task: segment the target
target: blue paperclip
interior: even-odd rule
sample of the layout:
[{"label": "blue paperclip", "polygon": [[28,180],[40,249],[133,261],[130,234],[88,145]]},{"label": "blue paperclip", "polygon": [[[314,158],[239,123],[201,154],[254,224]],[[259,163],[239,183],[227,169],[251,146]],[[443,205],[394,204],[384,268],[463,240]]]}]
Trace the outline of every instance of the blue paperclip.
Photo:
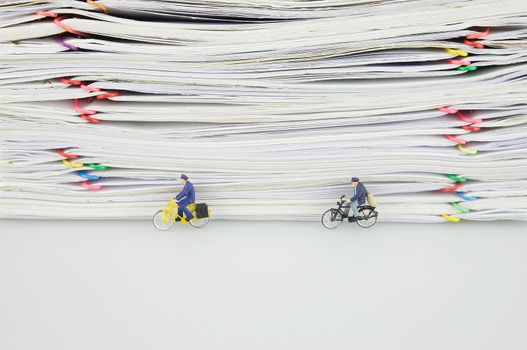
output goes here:
[{"label": "blue paperclip", "polygon": [[478,197],[466,195],[464,192],[456,192],[456,194],[458,197],[467,201],[473,201],[478,199]]},{"label": "blue paperclip", "polygon": [[77,174],[82,177],[88,180],[98,180],[100,178],[99,176],[87,174],[85,171],[77,171]]}]

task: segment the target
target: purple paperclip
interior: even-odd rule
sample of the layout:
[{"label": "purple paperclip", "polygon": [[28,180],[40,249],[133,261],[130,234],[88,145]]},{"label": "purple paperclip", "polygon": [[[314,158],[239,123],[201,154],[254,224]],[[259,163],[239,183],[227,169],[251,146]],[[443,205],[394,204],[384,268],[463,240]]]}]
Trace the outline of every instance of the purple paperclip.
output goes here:
[{"label": "purple paperclip", "polygon": [[58,43],[64,47],[70,50],[74,51],[78,51],[79,49],[79,48],[73,45],[66,43],[63,38],[59,38],[57,39],[57,43]]}]

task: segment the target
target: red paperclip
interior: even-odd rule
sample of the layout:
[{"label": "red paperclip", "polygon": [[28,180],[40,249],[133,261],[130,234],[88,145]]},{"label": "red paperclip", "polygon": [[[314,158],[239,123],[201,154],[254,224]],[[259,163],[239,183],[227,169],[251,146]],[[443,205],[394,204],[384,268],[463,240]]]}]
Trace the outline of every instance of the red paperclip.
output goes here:
[{"label": "red paperclip", "polygon": [[100,122],[100,120],[96,118],[90,117],[90,116],[85,114],[81,114],[80,117],[87,121],[91,123],[95,123],[96,124]]},{"label": "red paperclip", "polygon": [[468,141],[460,139],[454,136],[445,134],[444,137],[458,144],[466,144]]},{"label": "red paperclip", "polygon": [[467,45],[477,48],[484,48],[484,45],[480,44],[481,43],[471,41],[467,39],[466,40],[465,38],[464,43]]},{"label": "red paperclip", "polygon": [[480,129],[480,127],[472,125],[464,125],[466,126],[461,126],[462,129],[469,131],[479,131]]},{"label": "red paperclip", "polygon": [[467,39],[475,39],[482,38],[490,34],[490,28],[485,28],[487,29],[483,32],[479,32],[474,34],[467,35],[466,38]]},{"label": "red paperclip", "polygon": [[459,112],[456,112],[457,117],[461,120],[468,123],[480,123],[483,121],[480,119],[476,118],[472,118],[464,116],[464,115],[461,111],[457,111]]},{"label": "red paperclip", "polygon": [[78,99],[75,99],[74,102],[74,109],[81,114],[95,114],[98,112],[94,110],[85,110],[80,108],[79,105]]},{"label": "red paperclip", "polygon": [[442,192],[454,192],[462,186],[464,184],[461,182],[456,182],[456,185],[452,187],[440,189],[439,191]]},{"label": "red paperclip", "polygon": [[64,78],[60,78],[60,82],[64,84],[71,85],[81,85],[82,83],[82,81],[76,80],[71,80]]},{"label": "red paperclip", "polygon": [[111,92],[99,95],[96,96],[97,99],[105,99],[118,96],[121,94],[117,91],[112,91],[114,92]]},{"label": "red paperclip", "polygon": [[88,180],[84,181],[83,180],[82,185],[83,187],[89,190],[99,190],[103,187],[102,185],[98,185],[90,184]]},{"label": "red paperclip", "polygon": [[68,159],[76,159],[80,156],[73,154],[66,153],[61,149],[56,149],[57,153],[63,157],[67,158]]}]

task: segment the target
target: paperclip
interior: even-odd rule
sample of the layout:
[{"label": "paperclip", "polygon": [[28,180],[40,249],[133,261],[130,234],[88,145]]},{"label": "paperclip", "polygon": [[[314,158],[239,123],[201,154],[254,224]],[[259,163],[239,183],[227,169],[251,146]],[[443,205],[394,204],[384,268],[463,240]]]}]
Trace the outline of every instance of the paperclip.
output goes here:
[{"label": "paperclip", "polygon": [[458,112],[459,111],[453,108],[447,107],[441,107],[437,109],[442,112],[444,112],[450,114],[454,114]]},{"label": "paperclip", "polygon": [[463,140],[454,136],[445,134],[443,136],[451,141],[452,141],[458,144],[465,144],[469,142],[465,140]]},{"label": "paperclip", "polygon": [[90,164],[86,164],[90,167],[96,170],[107,170],[108,168],[108,166],[106,166],[98,164],[88,163]]},{"label": "paperclip", "polygon": [[452,174],[445,174],[445,176],[446,176],[450,179],[457,182],[461,182],[463,183],[469,180],[467,180],[467,179],[460,176],[459,176]]},{"label": "paperclip", "polygon": [[97,112],[98,111],[92,110],[84,110],[79,107],[79,103],[78,99],[75,99],[74,102],[74,109],[78,112],[82,114],[96,114]]},{"label": "paperclip", "polygon": [[477,67],[475,66],[459,66],[461,67],[457,67],[456,69],[462,71],[476,71],[477,69]]},{"label": "paperclip", "polygon": [[459,202],[451,202],[452,207],[453,207],[461,212],[466,213],[470,212],[470,209],[469,209],[465,207],[461,207],[463,206],[459,205]]},{"label": "paperclip", "polygon": [[476,118],[467,117],[460,111],[458,111],[455,113],[458,118],[463,121],[469,123],[481,123],[482,121],[482,119]]},{"label": "paperclip", "polygon": [[98,8],[102,10],[103,12],[108,13],[108,8],[103,4],[101,4],[92,0],[87,0],[87,3]]},{"label": "paperclip", "polygon": [[88,180],[86,180],[82,182],[82,186],[87,189],[90,190],[99,190],[104,186],[100,185],[90,184]]},{"label": "paperclip", "polygon": [[88,116],[90,115],[85,114],[81,114],[80,117],[89,122],[92,123],[96,124],[100,122],[100,119],[95,118]]},{"label": "paperclip", "polygon": [[42,10],[44,11],[40,11],[36,12],[36,14],[42,16],[47,17],[51,17],[55,18],[59,15],[58,14],[52,11],[48,11]]},{"label": "paperclip", "polygon": [[455,191],[456,195],[460,198],[467,201],[473,201],[479,199],[478,197],[466,195],[464,192],[460,191]]},{"label": "paperclip", "polygon": [[82,32],[77,31],[61,22],[67,16],[62,16],[54,19],[54,23],[56,24],[66,31],[80,36],[87,36],[87,34]]},{"label": "paperclip", "polygon": [[449,193],[451,192],[454,192],[462,186],[464,184],[461,182],[457,182],[456,185],[453,186],[448,188],[443,188],[438,191],[442,192]]},{"label": "paperclip", "polygon": [[81,85],[82,83],[82,81],[76,80],[71,80],[64,78],[60,78],[60,82],[67,85]]},{"label": "paperclip", "polygon": [[461,221],[461,219],[456,217],[451,216],[447,214],[444,214],[440,216],[442,217],[442,218],[450,222],[452,222],[456,223]]},{"label": "paperclip", "polygon": [[466,59],[454,59],[450,58],[452,59],[448,59],[448,63],[449,62],[455,65],[466,66],[470,65],[471,63],[472,62]]},{"label": "paperclip", "polygon": [[117,91],[112,91],[114,92],[111,92],[99,95],[96,96],[97,99],[107,99],[113,97],[119,96],[121,94]]},{"label": "paperclip", "polygon": [[82,177],[88,180],[98,180],[100,177],[96,175],[91,175],[87,173],[84,171],[77,171],[77,174]]},{"label": "paperclip", "polygon": [[471,41],[467,39],[466,40],[465,38],[464,43],[467,45],[477,48],[484,48],[484,45],[480,44],[481,43]]},{"label": "paperclip", "polygon": [[444,50],[449,53],[459,56],[465,57],[468,56],[468,52],[463,51],[455,49],[447,48],[444,49]]},{"label": "paperclip", "polygon": [[68,160],[64,159],[62,160],[63,164],[64,164],[69,167],[75,168],[79,168],[84,166],[84,164],[82,163],[77,163],[69,162]]},{"label": "paperclip", "polygon": [[79,48],[75,46],[65,42],[63,38],[59,38],[55,41],[61,45],[66,48],[73,51],[78,51],[79,49]]},{"label": "paperclip", "polygon": [[457,148],[458,150],[463,153],[470,155],[474,155],[478,153],[478,151],[473,149],[466,148],[459,144],[458,143]]},{"label": "paperclip", "polygon": [[72,159],[76,159],[80,156],[73,154],[66,153],[61,149],[56,149],[57,153],[61,156],[65,158]]},{"label": "paperclip", "polygon": [[100,91],[102,89],[95,87],[93,87],[85,85],[82,83],[80,86],[80,88],[87,91],[96,92]]},{"label": "paperclip", "polygon": [[474,34],[467,35],[466,38],[469,39],[475,39],[482,38],[490,34],[490,28],[485,28],[487,29],[483,32],[478,32]]},{"label": "paperclip", "polygon": [[480,127],[479,126],[471,125],[464,125],[466,126],[461,126],[462,129],[469,131],[479,131],[480,129]]}]

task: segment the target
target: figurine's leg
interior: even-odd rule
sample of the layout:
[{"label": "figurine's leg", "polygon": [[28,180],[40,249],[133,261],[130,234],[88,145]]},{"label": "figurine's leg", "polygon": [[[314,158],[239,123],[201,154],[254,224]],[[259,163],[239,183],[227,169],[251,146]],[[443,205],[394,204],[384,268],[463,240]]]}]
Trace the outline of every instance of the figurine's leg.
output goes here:
[{"label": "figurine's leg", "polygon": [[[179,203],[179,206],[178,213],[181,217],[183,214],[184,213],[187,220],[190,220],[192,217],[192,215],[190,211],[187,207],[191,203],[185,200],[184,200]],[[179,212],[181,209],[181,214],[179,214]]]},{"label": "figurine's leg", "polygon": [[359,216],[358,209],[358,200],[355,200],[351,202],[350,205],[354,217],[358,217]]}]

